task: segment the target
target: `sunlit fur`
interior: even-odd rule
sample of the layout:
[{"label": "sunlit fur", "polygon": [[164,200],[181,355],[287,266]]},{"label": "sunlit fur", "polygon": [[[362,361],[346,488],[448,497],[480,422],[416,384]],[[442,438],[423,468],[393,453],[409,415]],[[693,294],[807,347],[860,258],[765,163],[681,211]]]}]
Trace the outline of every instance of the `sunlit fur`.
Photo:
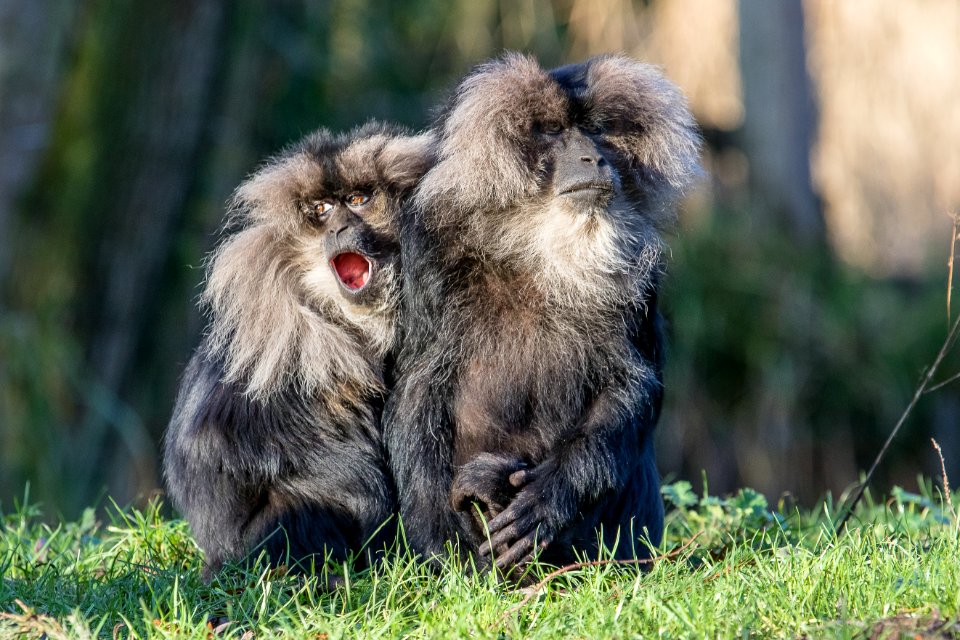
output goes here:
[{"label": "sunlit fur", "polygon": [[[342,296],[323,249],[323,235],[304,220],[299,205],[324,179],[325,165],[310,154],[308,140],[298,149],[286,152],[263,167],[237,190],[230,227],[241,229],[228,237],[211,257],[203,299],[210,311],[209,350],[224,357],[227,381],[240,381],[249,395],[261,399],[292,383],[304,394],[329,391],[330,385],[345,378],[356,380],[369,389],[380,388],[379,363],[394,341],[394,313],[398,298],[399,275],[396,260],[379,273],[379,286],[382,290],[374,305],[356,305]],[[335,158],[336,168],[357,186],[390,185],[390,191],[377,190],[364,221],[385,235],[396,238],[396,194],[408,191],[425,169],[432,142],[430,136],[398,137],[381,128],[369,127],[353,134],[358,138]]]},{"label": "sunlit fur", "polygon": [[[385,456],[380,425],[400,293],[397,215],[402,203],[435,157],[431,135],[411,136],[399,128],[372,123],[342,135],[319,130],[273,158],[238,188],[221,245],[211,254],[202,300],[209,318],[209,329],[185,370],[164,445],[164,473],[171,500],[189,522],[199,546],[205,552],[207,576],[228,562],[266,551],[270,561],[306,568],[328,556],[340,562],[353,552],[378,551],[393,539],[395,492]],[[366,286],[348,292],[333,273],[331,251],[364,254],[372,266]],[[347,214],[348,194],[359,192],[371,196],[362,210]],[[312,206],[321,201],[335,202],[339,217],[320,218]]]},{"label": "sunlit fur", "polygon": [[600,218],[572,220],[577,212],[564,212],[544,190],[547,168],[541,162],[529,163],[532,126],[544,122],[569,123],[568,99],[562,87],[532,58],[510,53],[502,59],[481,65],[461,84],[443,123],[438,163],[424,178],[415,196],[418,210],[426,211],[422,223],[430,228],[456,227],[468,235],[464,242],[491,252],[499,260],[529,261],[525,268],[543,275],[539,281],[547,294],[559,301],[570,300],[569,287],[583,294],[634,295],[637,289],[612,291],[603,284],[611,274],[627,274],[635,284],[648,280],[660,263],[659,231],[673,223],[676,200],[699,174],[699,136],[683,96],[655,67],[620,56],[603,56],[590,61],[583,101],[591,105],[591,121],[610,130],[604,135],[619,174],[622,193]]},{"label": "sunlit fur", "polygon": [[[682,95],[656,68],[621,56],[605,56],[549,72],[528,56],[510,54],[479,66],[461,82],[437,124],[438,162],[423,178],[402,218],[401,239],[404,267],[403,343],[398,364],[399,378],[385,413],[385,433],[409,543],[425,555],[440,554],[446,542],[456,540],[473,553],[485,538],[463,513],[452,511],[447,499],[452,486],[465,494],[502,493],[513,459],[534,470],[536,479],[518,491],[506,511],[553,540],[544,552],[548,561],[571,562],[578,551],[596,555],[598,526],[604,529],[604,544],[611,544],[620,526],[643,530],[654,544],[660,539],[663,515],[651,435],[661,407],[663,346],[657,300],[665,247],[660,234],[674,221],[676,201],[699,175],[699,135]],[[554,191],[560,141],[588,137],[613,169],[610,198],[574,199]],[[632,538],[617,551],[619,558],[643,553]],[[504,461],[498,476],[490,460]]]}]

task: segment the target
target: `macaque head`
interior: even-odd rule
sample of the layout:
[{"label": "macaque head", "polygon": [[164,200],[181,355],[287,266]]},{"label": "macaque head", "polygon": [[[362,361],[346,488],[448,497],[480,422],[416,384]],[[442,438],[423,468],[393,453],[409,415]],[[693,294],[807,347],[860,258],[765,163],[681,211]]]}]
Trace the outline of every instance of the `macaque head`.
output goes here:
[{"label": "macaque head", "polygon": [[699,135],[682,94],[653,67],[622,56],[602,56],[551,71],[543,70],[535,60],[515,53],[477,67],[460,85],[438,124],[438,163],[424,178],[415,197],[419,207],[435,213],[427,224],[454,229],[466,239],[503,259],[522,262],[528,270],[548,269],[576,279],[590,274],[623,271],[642,253],[646,268],[657,261],[652,248],[658,243],[659,231],[672,221],[676,199],[698,174]]},{"label": "macaque head", "polygon": [[323,130],[312,134],[271,160],[238,189],[236,198],[239,211],[252,228],[269,229],[273,241],[286,246],[291,263],[289,267],[297,271],[307,294],[319,300],[334,300],[355,314],[365,307],[381,310],[385,299],[396,295],[399,253],[397,217],[401,203],[433,161],[433,141],[430,135],[411,136],[387,125],[371,123],[347,134],[336,135]]},{"label": "macaque head", "polygon": [[362,376],[355,353],[364,353],[369,362],[379,362],[394,344],[395,315],[400,295],[398,216],[402,203],[434,160],[434,141],[430,134],[412,136],[395,127],[372,122],[344,135],[320,129],[268,161],[237,189],[226,237],[210,258],[204,298],[210,314],[209,349],[224,359],[226,380],[243,382],[251,396],[264,397],[293,382],[305,393],[344,378]]}]

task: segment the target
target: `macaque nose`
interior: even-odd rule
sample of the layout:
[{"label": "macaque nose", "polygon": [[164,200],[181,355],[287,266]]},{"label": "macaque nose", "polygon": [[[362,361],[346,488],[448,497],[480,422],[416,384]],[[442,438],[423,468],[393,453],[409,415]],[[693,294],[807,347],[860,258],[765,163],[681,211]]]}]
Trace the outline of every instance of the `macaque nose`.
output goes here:
[{"label": "macaque nose", "polygon": [[588,165],[592,165],[598,168],[604,166],[607,162],[600,150],[592,140],[578,131],[574,130],[569,133],[567,138],[564,143],[567,158],[574,162],[573,158],[578,158],[580,162]]}]

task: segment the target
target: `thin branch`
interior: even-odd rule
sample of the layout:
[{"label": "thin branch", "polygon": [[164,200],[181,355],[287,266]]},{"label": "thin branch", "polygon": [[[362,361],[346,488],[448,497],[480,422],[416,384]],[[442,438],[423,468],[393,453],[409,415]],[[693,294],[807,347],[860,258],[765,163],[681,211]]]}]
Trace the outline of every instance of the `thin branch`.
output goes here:
[{"label": "thin branch", "polygon": [[925,390],[924,393],[930,393],[935,391],[959,379],[960,379],[960,372],[950,377],[945,380],[941,381]]},{"label": "thin branch", "polygon": [[[859,485],[855,494],[849,505],[836,527],[835,532],[838,537],[843,531],[846,524],[862,497],[886,451],[922,395],[936,390],[960,378],[959,373],[931,386],[931,381],[946,354],[957,340],[960,324],[960,314],[953,322],[947,335],[933,364],[926,372],[913,397],[885,442],[870,468],[863,482]],[[960,224],[960,211],[951,214],[952,222],[950,255],[948,263],[947,310],[948,325],[952,320],[951,304],[957,240],[960,236],[957,229]]]},{"label": "thin branch", "polygon": [[958,238],[958,223],[960,223],[960,210],[952,215],[953,223],[951,237],[950,255],[948,262],[948,275],[947,298],[947,319],[949,323],[952,318],[951,307],[951,303],[953,284],[956,245]]},{"label": "thin branch", "polygon": [[960,314],[952,326],[933,363],[927,371],[908,405],[900,417],[871,466],[864,480],[859,486],[853,498],[836,527],[835,531],[837,536],[842,533],[847,522],[861,499],[866,488],[870,483],[877,468],[884,457],[891,443],[923,394],[926,390],[941,363],[955,341],[960,331]]},{"label": "thin branch", "polygon": [[700,531],[689,540],[681,546],[667,553],[651,558],[642,558],[622,560],[610,559],[573,563],[559,568],[548,574],[541,580],[529,589],[527,594],[520,602],[509,609],[500,616],[493,626],[497,626],[512,614],[520,610],[551,581],[564,574],[584,568],[611,565],[620,565],[625,566],[651,564],[658,561],[677,557],[690,548],[693,544],[704,532]]}]

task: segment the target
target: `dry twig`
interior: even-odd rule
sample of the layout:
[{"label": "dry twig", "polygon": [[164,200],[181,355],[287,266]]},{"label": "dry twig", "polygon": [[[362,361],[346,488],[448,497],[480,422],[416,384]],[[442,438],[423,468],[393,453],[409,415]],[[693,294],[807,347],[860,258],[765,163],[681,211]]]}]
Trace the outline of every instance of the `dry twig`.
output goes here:
[{"label": "dry twig", "polygon": [[938,455],[941,467],[942,477],[942,481],[944,489],[944,495],[948,505],[948,509],[955,523],[959,521],[953,504],[949,482],[945,467],[945,462],[941,448],[938,442],[934,438],[930,438],[931,442]]},{"label": "dry twig", "polygon": [[[908,405],[900,417],[872,464],[864,480],[858,487],[845,512],[836,527],[836,535],[840,535],[867,487],[870,483],[877,468],[884,457],[891,443],[923,394],[927,391],[931,381],[942,361],[960,334],[960,315],[951,327],[951,328],[933,363],[927,371]],[[942,383],[934,387],[930,387],[930,390],[938,388]]]},{"label": "dry twig", "polygon": [[960,237],[960,231],[957,230],[960,225],[960,211],[953,213],[952,218],[953,221],[952,228],[950,248],[950,254],[948,262],[947,310],[947,319],[949,324],[952,317],[951,308],[951,303],[953,284],[955,251],[957,242]]},{"label": "dry twig", "polygon": [[[835,529],[835,533],[838,537],[843,531],[847,522],[861,499],[865,490],[893,440],[921,397],[925,393],[934,391],[960,378],[960,373],[934,385],[930,384],[944,358],[956,341],[960,330],[960,314],[957,319],[953,321],[946,337],[933,363],[925,373],[911,400],[897,422],[872,464],[864,480],[859,486]],[[950,306],[954,266],[955,247],[958,239],[958,226],[960,226],[960,213],[953,214],[953,225],[951,235],[951,252],[948,264],[949,270],[947,300],[948,321],[951,315]]]},{"label": "dry twig", "polygon": [[693,544],[704,532],[700,531],[684,544],[673,550],[655,557],[622,560],[610,559],[573,563],[559,568],[548,574],[536,584],[527,589],[527,593],[521,601],[503,613],[492,626],[497,626],[512,614],[520,610],[550,582],[560,576],[573,571],[590,567],[613,565],[626,566],[652,564],[658,561],[677,557],[690,548]]}]

